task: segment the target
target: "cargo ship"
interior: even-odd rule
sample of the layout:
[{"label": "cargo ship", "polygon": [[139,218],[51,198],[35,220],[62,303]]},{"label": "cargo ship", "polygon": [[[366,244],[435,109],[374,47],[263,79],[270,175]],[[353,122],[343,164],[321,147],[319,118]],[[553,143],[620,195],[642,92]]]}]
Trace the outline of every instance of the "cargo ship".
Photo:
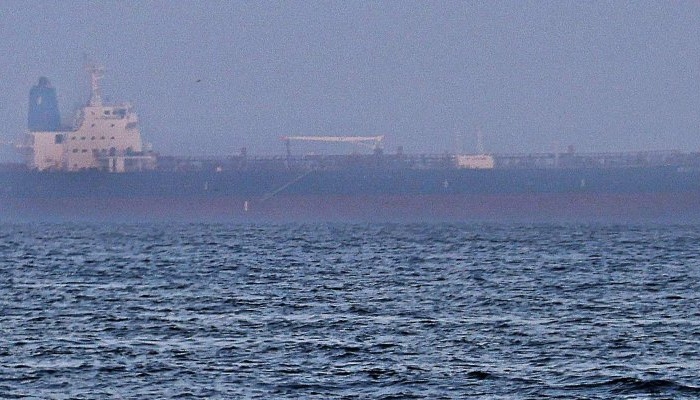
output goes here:
[{"label": "cargo ship", "polygon": [[[440,221],[532,221],[684,221],[700,220],[700,153],[673,151],[614,153],[579,153],[572,151],[535,154],[406,154],[400,149],[390,154],[382,149],[382,136],[282,137],[286,146],[279,156],[255,157],[243,149],[239,154],[218,158],[162,156],[142,141],[137,115],[130,103],[104,104],[100,84],[104,68],[89,66],[92,93],[86,105],[79,110],[72,126],[62,126],[54,89],[45,77],[30,89],[27,134],[18,146],[25,159],[24,163],[0,165],[0,220],[181,221],[287,222],[296,221],[397,222]],[[294,155],[291,144],[297,141],[347,142],[369,144],[372,152],[335,155]]]}]

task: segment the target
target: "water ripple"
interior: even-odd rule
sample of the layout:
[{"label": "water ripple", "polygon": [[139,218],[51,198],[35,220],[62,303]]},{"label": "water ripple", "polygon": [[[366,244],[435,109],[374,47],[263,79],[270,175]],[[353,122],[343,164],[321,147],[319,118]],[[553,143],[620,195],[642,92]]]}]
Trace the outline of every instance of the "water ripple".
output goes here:
[{"label": "water ripple", "polygon": [[153,225],[23,224],[2,226],[0,245],[0,398],[53,398],[384,398],[695,398],[700,396],[700,358],[696,349],[700,333],[700,226],[671,226],[325,225],[321,224],[266,226],[194,224]]}]

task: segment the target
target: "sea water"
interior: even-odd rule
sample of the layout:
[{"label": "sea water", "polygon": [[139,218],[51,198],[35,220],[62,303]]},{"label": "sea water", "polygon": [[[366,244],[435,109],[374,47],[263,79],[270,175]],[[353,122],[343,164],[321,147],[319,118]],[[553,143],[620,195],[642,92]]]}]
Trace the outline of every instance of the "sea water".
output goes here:
[{"label": "sea water", "polygon": [[524,398],[700,398],[700,226],[548,225],[461,225],[439,224],[389,225],[316,224],[276,225],[160,224],[108,225],[74,224],[0,224],[0,398],[58,399],[231,398],[285,399]]}]

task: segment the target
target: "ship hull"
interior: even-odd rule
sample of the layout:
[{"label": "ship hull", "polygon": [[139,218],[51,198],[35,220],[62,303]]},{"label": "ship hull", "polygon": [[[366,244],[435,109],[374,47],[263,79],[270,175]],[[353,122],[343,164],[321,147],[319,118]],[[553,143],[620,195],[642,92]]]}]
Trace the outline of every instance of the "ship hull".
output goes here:
[{"label": "ship hull", "polygon": [[[499,222],[520,221],[541,222],[550,221],[666,221],[683,222],[691,220],[700,220],[700,191],[675,193],[539,193],[501,194],[478,195],[474,194],[368,195],[286,195],[265,201],[253,201],[238,197],[181,200],[167,207],[155,211],[148,201],[142,201],[144,217],[159,215],[164,219],[181,218],[284,222],[289,221],[324,221],[369,222],[379,221],[408,222],[438,221],[445,222],[470,221],[495,221]],[[130,204],[129,200],[120,204]]]},{"label": "ship hull", "polygon": [[5,171],[0,174],[0,217],[5,220],[222,221],[259,222],[318,221],[406,221],[631,221],[658,220],[683,222],[700,219],[700,171],[668,167],[648,168],[586,169],[461,170],[457,169],[421,170],[350,169],[337,171],[281,171],[267,170],[208,172],[151,172],[116,174],[100,172],[62,173]]},{"label": "ship hull", "polygon": [[651,221],[683,223],[700,220],[700,191],[670,193],[534,193],[474,195],[451,194],[411,195],[282,195],[266,200],[253,200],[240,196],[196,197],[91,197],[50,199],[28,198],[4,199],[0,208],[2,219],[8,221],[119,221],[128,222],[151,221],[202,221],[279,223],[290,222],[463,222],[637,222]]}]

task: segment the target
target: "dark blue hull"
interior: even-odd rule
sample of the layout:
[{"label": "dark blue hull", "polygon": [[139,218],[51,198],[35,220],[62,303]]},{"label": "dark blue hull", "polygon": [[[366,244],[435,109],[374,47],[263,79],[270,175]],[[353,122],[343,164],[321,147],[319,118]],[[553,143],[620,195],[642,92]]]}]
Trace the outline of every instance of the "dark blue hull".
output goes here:
[{"label": "dark blue hull", "polygon": [[599,168],[539,168],[475,170],[447,168],[441,169],[393,169],[363,168],[339,170],[257,170],[172,172],[158,171],[118,174],[90,171],[75,173],[16,171],[0,171],[0,213],[4,219],[173,220],[293,221],[297,220],[404,221],[529,220],[534,221],[567,220],[672,220],[682,222],[700,216],[700,171],[676,166]]}]

